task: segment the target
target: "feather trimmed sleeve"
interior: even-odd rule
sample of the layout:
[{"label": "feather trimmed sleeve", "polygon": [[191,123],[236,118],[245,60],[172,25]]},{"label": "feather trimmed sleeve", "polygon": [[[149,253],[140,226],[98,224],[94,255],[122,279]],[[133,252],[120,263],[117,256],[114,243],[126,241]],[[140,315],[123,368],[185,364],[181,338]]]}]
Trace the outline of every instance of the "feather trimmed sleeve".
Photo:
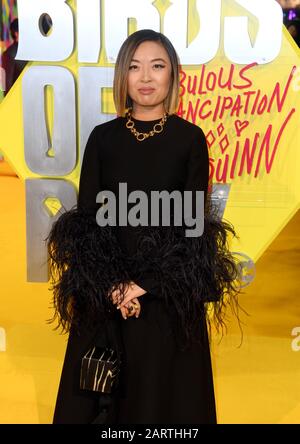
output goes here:
[{"label": "feather trimmed sleeve", "polygon": [[145,281],[162,298],[176,311],[183,336],[187,340],[194,335],[195,329],[199,324],[200,315],[205,309],[206,303],[211,302],[215,305],[218,320],[222,323],[221,316],[222,308],[225,304],[226,298],[235,298],[238,292],[239,267],[230,251],[228,244],[229,236],[236,236],[234,228],[229,222],[220,219],[218,215],[218,208],[213,206],[209,196],[209,156],[205,136],[201,128],[197,127],[191,142],[186,174],[184,190],[192,192],[192,210],[189,217],[196,218],[197,191],[203,191],[204,201],[203,230],[202,234],[195,237],[186,235],[186,229],[193,229],[184,222],[180,227],[175,225],[155,227],[146,227],[139,239],[137,248],[136,259],[140,266],[141,280],[136,280],[137,283]]},{"label": "feather trimmed sleeve", "polygon": [[113,305],[111,295],[114,288],[119,287],[121,291],[121,299],[125,298],[124,293],[130,280],[127,270],[126,258],[119,245],[112,226],[98,226],[96,219],[96,215],[101,204],[96,202],[96,196],[102,190],[101,165],[101,138],[98,133],[98,127],[95,127],[89,136],[85,150],[81,169],[77,207],[63,213],[59,217],[54,223],[48,237],[48,248],[55,314],[53,320],[57,318],[59,324],[65,331],[69,331],[71,325],[77,327],[83,322],[85,326],[108,318],[112,312],[116,311]]}]

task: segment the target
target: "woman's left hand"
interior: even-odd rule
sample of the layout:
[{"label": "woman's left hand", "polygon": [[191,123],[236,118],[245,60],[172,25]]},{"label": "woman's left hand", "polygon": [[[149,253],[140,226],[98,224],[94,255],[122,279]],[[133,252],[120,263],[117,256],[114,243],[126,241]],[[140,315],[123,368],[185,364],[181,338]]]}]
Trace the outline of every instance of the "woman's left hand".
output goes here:
[{"label": "woman's left hand", "polygon": [[131,317],[135,316],[137,318],[139,317],[141,310],[141,305],[138,299],[139,298],[134,298],[124,306],[120,308],[120,311],[124,319],[127,319],[127,317]]}]

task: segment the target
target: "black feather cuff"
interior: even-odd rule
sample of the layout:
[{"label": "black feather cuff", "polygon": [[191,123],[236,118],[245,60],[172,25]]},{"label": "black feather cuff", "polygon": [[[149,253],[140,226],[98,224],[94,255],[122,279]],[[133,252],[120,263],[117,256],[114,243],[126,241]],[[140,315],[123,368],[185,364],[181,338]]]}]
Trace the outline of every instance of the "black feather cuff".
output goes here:
[{"label": "black feather cuff", "polygon": [[[224,325],[225,311],[226,306],[229,305],[236,310],[238,306],[237,296],[240,291],[241,277],[240,267],[237,260],[229,250],[228,241],[228,236],[237,237],[234,227],[230,223],[220,219],[217,213],[217,207],[210,204],[204,219],[204,233],[198,237],[186,237],[185,232],[186,226],[179,226],[139,227],[140,232],[135,260],[138,265],[138,278],[143,278],[151,269],[151,275],[156,284],[156,292],[169,306],[174,308],[178,316],[177,325],[173,332],[180,331],[184,333],[181,337],[184,342],[195,336],[195,331],[199,330],[199,320],[205,311],[208,322],[212,318],[217,327]],[[206,304],[210,302],[214,304]]]},{"label": "black feather cuff", "polygon": [[113,232],[113,227],[109,226],[101,227],[97,224],[95,216],[75,208],[62,214],[54,224],[47,239],[48,245],[50,272],[53,294],[53,302],[55,313],[52,321],[57,318],[64,331],[69,331],[71,324],[75,327],[83,322],[85,326],[109,318],[116,310],[112,302],[111,293],[118,285],[121,292],[120,299],[122,301],[130,280],[127,270],[126,259]]}]

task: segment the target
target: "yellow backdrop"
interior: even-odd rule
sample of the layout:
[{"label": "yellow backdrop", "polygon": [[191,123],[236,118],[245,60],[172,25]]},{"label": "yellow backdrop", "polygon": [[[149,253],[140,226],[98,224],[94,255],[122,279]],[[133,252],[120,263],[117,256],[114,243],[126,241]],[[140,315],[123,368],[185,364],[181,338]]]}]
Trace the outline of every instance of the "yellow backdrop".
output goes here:
[{"label": "yellow backdrop", "polygon": [[[203,128],[207,136],[216,138],[209,151],[215,166],[219,158],[224,163],[226,154],[233,160],[238,132],[246,119],[249,123],[242,131],[240,142],[243,147],[248,137],[252,145],[256,131],[263,138],[271,121],[273,126],[270,142],[270,157],[277,137],[282,128],[282,135],[271,168],[266,172],[266,153],[255,178],[254,171],[228,178],[231,188],[225,215],[235,226],[240,237],[232,246],[234,250],[247,254],[257,263],[257,276],[243,297],[242,305],[250,312],[251,317],[241,316],[246,323],[244,345],[238,349],[239,334],[234,323],[230,326],[229,335],[218,345],[216,341],[212,346],[219,422],[276,422],[295,421],[298,408],[296,368],[298,355],[291,347],[291,331],[297,324],[293,314],[296,302],[291,291],[294,278],[292,264],[285,264],[284,275],[279,264],[275,276],[267,273],[267,269],[286,253],[286,247],[278,247],[278,256],[273,253],[267,265],[264,260],[279,233],[299,209],[300,178],[296,171],[299,164],[299,103],[300,73],[295,70],[281,112],[274,107],[271,112],[232,118],[226,115],[222,121],[213,122],[210,118],[194,121]],[[1,248],[0,271],[1,285],[0,346],[6,344],[6,350],[0,351],[0,423],[51,423],[58,382],[67,338],[59,336],[45,321],[51,317],[49,284],[26,283],[26,255],[24,178],[37,176],[29,170],[24,159],[22,103],[22,74],[0,107],[0,149],[20,179],[4,176],[0,177],[1,231]],[[299,67],[299,50],[285,30],[280,56],[272,63],[251,68],[248,72],[253,91],[260,90],[270,98],[278,81],[283,94],[293,67]],[[208,71],[218,72],[221,66],[227,74],[232,66],[223,54],[223,36],[218,54],[206,67]],[[193,40],[200,26],[195,10],[195,1],[189,0],[189,43]],[[239,15],[242,11],[233,1],[223,1],[223,15]],[[60,65],[68,67],[77,76],[78,67],[76,50],[71,58]],[[184,94],[182,108],[196,106],[197,96]],[[200,76],[201,67],[182,66],[187,75]],[[106,94],[105,111],[114,112],[111,91]],[[249,28],[252,38],[257,34],[257,22],[249,15]],[[230,144],[224,153],[220,149],[220,142],[226,133]],[[78,185],[79,165],[67,178]],[[107,62],[103,49],[98,66],[113,66]],[[168,3],[161,0],[156,3],[162,14]],[[217,89],[209,96],[215,102],[219,93]],[[48,114],[52,119],[51,100],[48,100]],[[225,91],[235,101],[237,93]],[[233,75],[236,82],[239,78],[239,67]],[[284,276],[284,286],[279,286],[280,276]],[[130,32],[135,31],[134,22],[130,24]],[[283,298],[285,307],[289,312],[290,318],[283,309]],[[221,134],[221,122],[225,132]],[[293,109],[288,122],[284,123]]]}]

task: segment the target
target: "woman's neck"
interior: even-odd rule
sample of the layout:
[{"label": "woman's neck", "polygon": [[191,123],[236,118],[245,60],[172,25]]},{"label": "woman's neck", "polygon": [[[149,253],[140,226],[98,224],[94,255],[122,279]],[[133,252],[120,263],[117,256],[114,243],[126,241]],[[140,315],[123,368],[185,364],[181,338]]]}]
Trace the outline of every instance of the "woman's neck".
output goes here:
[{"label": "woman's neck", "polygon": [[148,109],[150,110],[136,108],[134,107],[131,112],[132,117],[138,120],[150,121],[155,120],[162,118],[165,113],[165,111],[163,107],[153,110],[155,109]]}]

